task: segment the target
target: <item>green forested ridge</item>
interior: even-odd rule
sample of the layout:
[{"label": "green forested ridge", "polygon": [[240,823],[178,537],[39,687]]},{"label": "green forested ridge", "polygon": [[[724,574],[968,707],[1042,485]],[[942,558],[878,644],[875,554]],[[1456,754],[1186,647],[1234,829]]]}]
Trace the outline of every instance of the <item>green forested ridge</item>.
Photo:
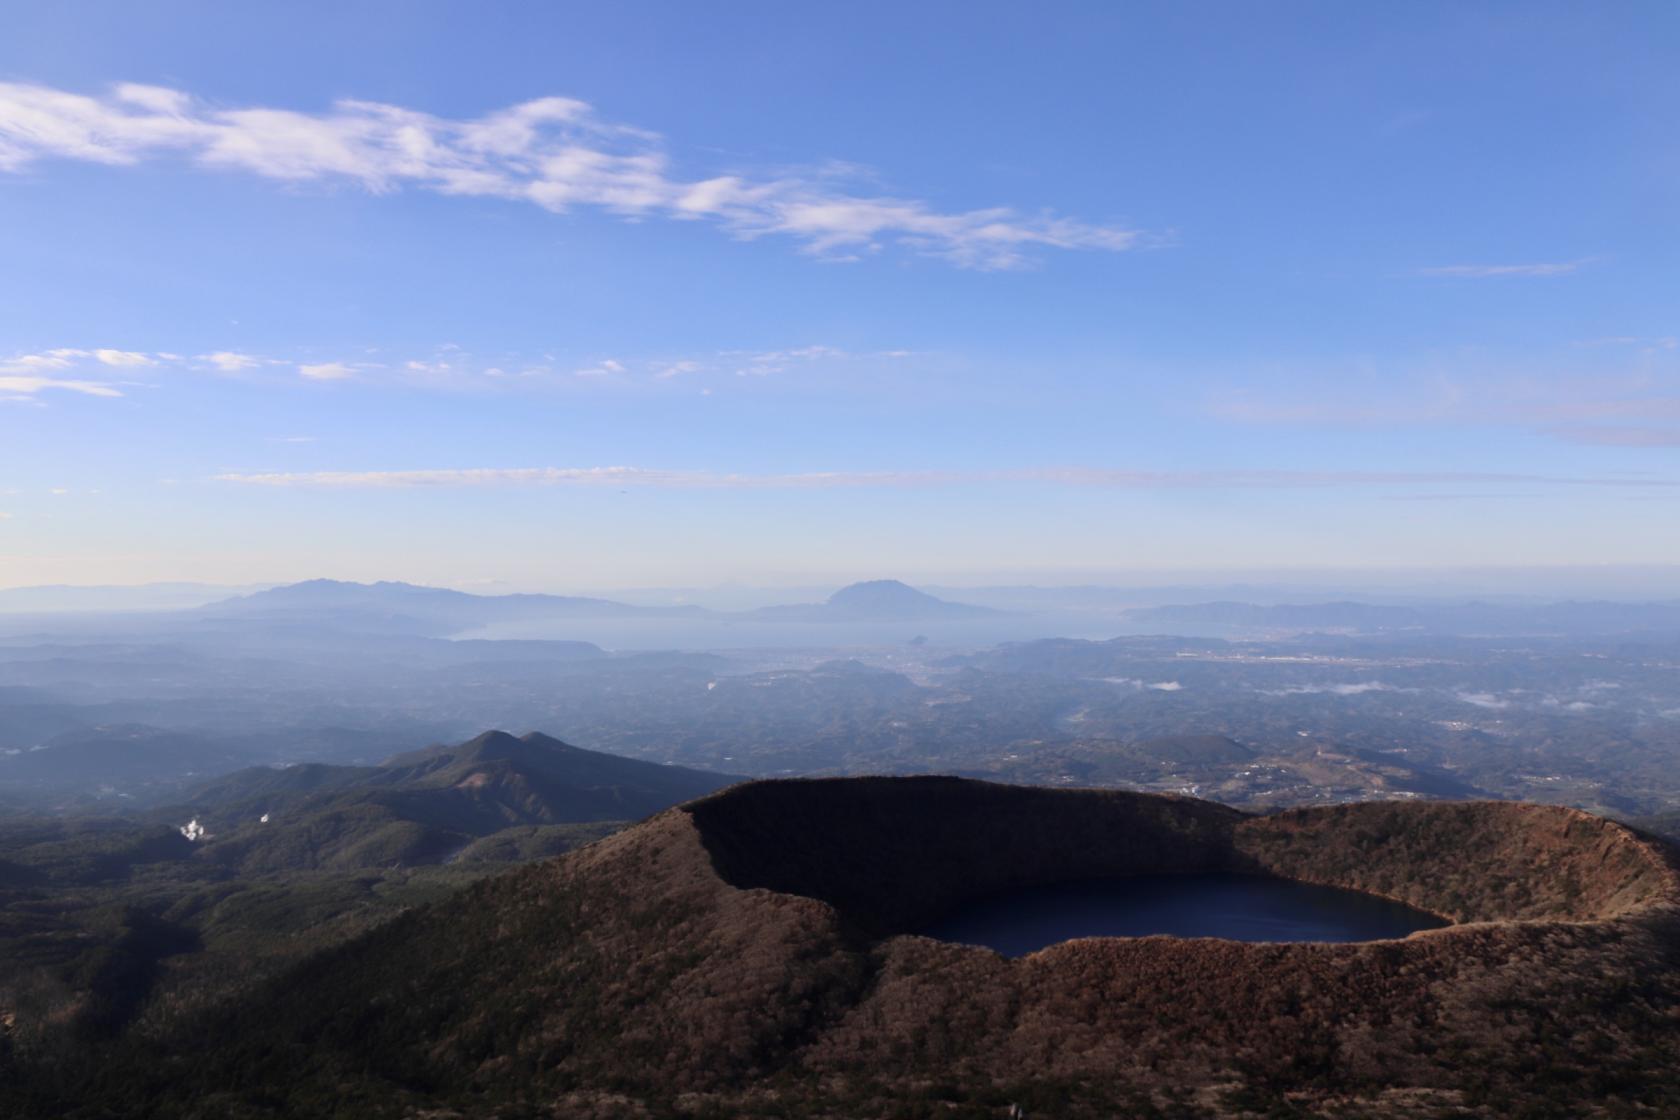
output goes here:
[{"label": "green forested ridge", "polygon": [[[519,738],[493,731],[459,746],[427,748],[374,767],[306,766],[245,771],[205,784],[182,806],[134,818],[16,818],[0,822],[0,1011],[12,1016],[10,1046],[51,1037],[111,1038],[133,1020],[170,1016],[249,982],[514,863],[554,856],[612,833],[628,821],[728,783],[728,777],[585,752],[535,733]],[[196,841],[182,834],[188,820],[205,830]]]}]

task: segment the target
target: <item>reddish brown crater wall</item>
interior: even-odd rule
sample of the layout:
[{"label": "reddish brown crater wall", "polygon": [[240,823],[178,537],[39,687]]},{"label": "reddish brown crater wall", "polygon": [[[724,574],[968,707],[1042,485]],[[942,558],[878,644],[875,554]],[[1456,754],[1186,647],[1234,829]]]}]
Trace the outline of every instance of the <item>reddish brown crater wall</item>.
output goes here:
[{"label": "reddish brown crater wall", "polygon": [[1462,922],[1546,919],[1581,921],[1609,919],[1674,899],[1677,880],[1663,849],[1617,824],[1570,808],[1506,802],[1359,803],[1298,810],[1244,820],[1234,832],[1236,848],[1258,868],[1274,874],[1381,894]]}]

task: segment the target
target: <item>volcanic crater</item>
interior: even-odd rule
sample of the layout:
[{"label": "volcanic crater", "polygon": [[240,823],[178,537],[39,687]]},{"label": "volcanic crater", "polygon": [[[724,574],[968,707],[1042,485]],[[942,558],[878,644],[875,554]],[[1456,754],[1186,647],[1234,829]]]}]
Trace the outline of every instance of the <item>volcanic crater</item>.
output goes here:
[{"label": "volcanic crater", "polygon": [[799,895],[827,902],[850,929],[877,938],[914,931],[963,901],[1014,888],[1073,880],[1146,875],[1238,872],[1348,889],[1390,898],[1461,925],[1513,921],[1601,922],[1675,904],[1677,879],[1662,848],[1615,823],[1567,808],[1504,802],[1366,802],[1256,816],[1196,799],[1115,791],[1024,788],[950,778],[775,780],[743,785],[685,806],[719,876],[733,887]]},{"label": "volcanic crater", "polygon": [[[1680,878],[1670,849],[1623,826],[1568,808],[1510,803],[1389,802],[1306,808],[1259,817],[1194,799],[1108,791],[1010,787],[949,777],[777,780],[740,785],[662,813],[587,848],[494,879],[377,929],[204,1028],[225,1044],[189,1075],[173,1052],[147,1057],[160,1096],[236,1080],[243,1063],[300,1055],[278,1089],[296,1103],[351,1091],[395,1115],[446,1099],[469,1115],[490,1115],[509,1101],[547,1116],[1009,1116],[1093,1117],[1301,1116],[1431,1117],[1680,1115]],[[1343,943],[1273,943],[1158,936],[1069,940],[1017,958],[912,933],[964,899],[1059,880],[1210,871],[1273,876],[1384,895],[1454,923],[1398,939]]]},{"label": "volcanic crater", "polygon": [[[743,785],[688,805],[646,827],[687,834],[707,853],[706,870],[746,905],[796,909],[834,953],[857,954],[863,975],[831,992],[790,1057],[807,1070],[912,1080],[938,1073],[998,1083],[1024,1071],[1081,1084],[1202,1086],[1217,1101],[1221,1083],[1288,1097],[1370,1092],[1372,1108],[1416,1094],[1429,1106],[1460,1107],[1523,1081],[1532,1092],[1552,1073],[1568,1086],[1543,1089],[1561,1099],[1594,1085],[1582,1102],[1613,1098],[1610,1083],[1674,1082],[1675,1048],[1660,1035],[1680,1023],[1673,976],[1680,884],[1671,850],[1619,824],[1570,808],[1506,802],[1377,802],[1297,809],[1259,817],[1198,799],[1108,791],[1010,787],[949,777],[769,781]],[[1261,943],[1157,937],[1072,939],[1012,961],[983,948],[938,942],[912,933],[967,899],[1068,879],[1232,871],[1365,892],[1404,903],[1452,923],[1400,939],[1354,943]]]}]

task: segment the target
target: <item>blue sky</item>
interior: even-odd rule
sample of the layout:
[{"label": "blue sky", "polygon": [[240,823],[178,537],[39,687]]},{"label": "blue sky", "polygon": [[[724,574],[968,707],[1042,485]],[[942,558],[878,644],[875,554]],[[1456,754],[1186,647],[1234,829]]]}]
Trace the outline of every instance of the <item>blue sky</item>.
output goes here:
[{"label": "blue sky", "polygon": [[1141,571],[1676,562],[1680,544],[1680,11],[1669,4],[854,4],[12,3],[0,47],[0,585],[337,577],[552,589],[717,582],[809,583],[887,574],[939,582],[1116,580]]}]

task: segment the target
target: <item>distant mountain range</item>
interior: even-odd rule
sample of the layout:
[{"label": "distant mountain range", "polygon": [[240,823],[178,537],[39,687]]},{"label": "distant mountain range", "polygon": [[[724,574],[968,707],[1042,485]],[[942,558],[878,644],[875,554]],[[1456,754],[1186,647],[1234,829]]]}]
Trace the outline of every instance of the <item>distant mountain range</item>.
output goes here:
[{"label": "distant mountain range", "polygon": [[[732,776],[646,762],[578,748],[537,732],[520,737],[494,730],[459,745],[434,747],[397,756],[375,767],[309,764],[279,769],[260,767],[239,771],[200,786],[168,819],[204,830],[202,856],[253,873],[298,869],[406,866],[470,857],[473,842],[513,829],[523,830],[495,842],[516,847],[521,859],[563,850],[629,822],[735,782]],[[609,827],[578,830],[579,824]]]},{"label": "distant mountain range", "polygon": [[[1027,640],[1055,635],[1093,637],[1143,633],[1264,637],[1308,633],[1369,635],[1568,636],[1680,632],[1680,601],[1635,602],[1586,600],[1551,602],[1428,601],[1276,601],[1261,588],[1225,588],[1226,595],[1254,593],[1256,600],[1162,601],[1167,589],[1050,588],[974,589],[973,594],[992,606],[943,598],[892,579],[867,580],[838,589],[825,600],[722,611],[691,604],[644,605],[597,597],[542,594],[480,594],[392,581],[369,583],[316,579],[208,601],[218,589],[198,584],[162,584],[136,588],[47,587],[0,590],[0,614],[138,612],[193,627],[192,635],[248,633],[258,626],[267,642],[330,633],[415,638],[511,638],[587,636],[617,648],[623,633],[635,633],[642,649],[717,644],[723,635],[748,640],[790,628],[875,624],[888,629],[874,640],[905,640],[892,634],[898,625],[994,624],[985,641]],[[663,636],[647,644],[650,624]],[[719,626],[700,638],[703,623]],[[820,642],[820,632],[797,638]]]},{"label": "distant mountain range", "polygon": [[1542,604],[1508,605],[1479,602],[1418,605],[1384,605],[1355,602],[1265,605],[1229,601],[1136,608],[1123,615],[1132,624],[1159,627],[1163,633],[1179,628],[1285,633],[1322,632],[1373,634],[1409,632],[1442,635],[1559,635],[1580,636],[1624,633],[1680,631],[1680,602],[1635,603],[1602,601],[1572,601]]},{"label": "distant mountain range", "polygon": [[143,612],[190,609],[223,600],[230,596],[260,590],[264,585],[235,586],[182,582],[170,582],[135,585],[46,585],[0,589],[0,614],[42,614],[68,612]]},{"label": "distant mountain range", "polygon": [[273,588],[206,605],[197,612],[204,620],[260,620],[268,623],[316,625],[368,632],[437,636],[464,633],[501,623],[553,620],[628,620],[651,619],[744,622],[909,622],[996,617],[1006,612],[938,599],[895,580],[867,581],[842,588],[823,603],[776,606],[741,612],[718,612],[695,606],[640,606],[605,599],[539,594],[480,595],[397,582],[358,583],[319,579]]},{"label": "distant mountain range", "polygon": [[278,587],[210,604],[199,610],[207,618],[322,624],[364,631],[440,636],[464,632],[501,622],[552,619],[697,618],[708,613],[697,607],[641,607],[602,599],[538,594],[478,595],[453,590],[386,581],[369,584],[320,579]]}]

